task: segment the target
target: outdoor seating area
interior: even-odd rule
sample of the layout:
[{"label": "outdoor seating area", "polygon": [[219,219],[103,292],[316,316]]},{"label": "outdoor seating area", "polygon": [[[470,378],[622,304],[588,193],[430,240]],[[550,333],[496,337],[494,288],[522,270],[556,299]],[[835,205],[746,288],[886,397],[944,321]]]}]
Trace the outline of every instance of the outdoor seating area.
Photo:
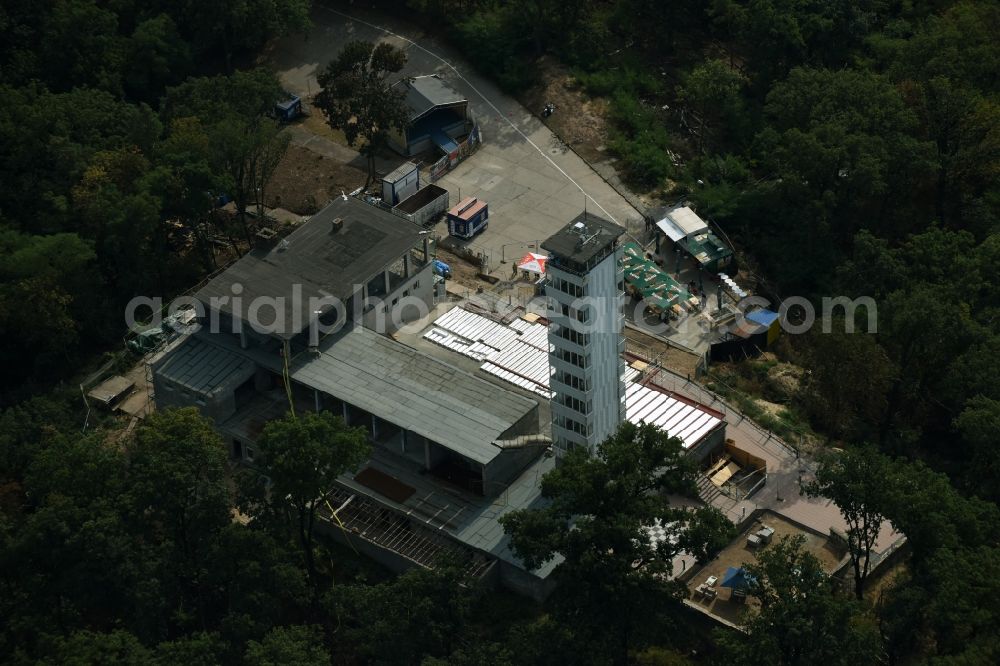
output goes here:
[{"label": "outdoor seating area", "polygon": [[630,295],[646,300],[647,309],[664,318],[678,318],[686,312],[697,309],[700,305],[700,300],[683,287],[672,277],[658,266],[654,260],[646,257],[642,248],[634,242],[623,243],[623,260],[625,277]]},{"label": "outdoor seating area", "polygon": [[828,536],[805,528],[771,511],[764,510],[756,515],[737,538],[728,545],[712,560],[693,572],[687,583],[690,594],[688,604],[716,617],[739,624],[748,604],[752,605],[757,603],[750,593],[753,587],[753,578],[746,566],[754,563],[761,548],[786,536],[805,536],[804,549],[819,559],[825,572],[833,572],[841,564],[843,552]]},{"label": "outdoor seating area", "polygon": [[699,596],[705,597],[705,596],[713,598],[717,596],[718,592],[715,586],[718,581],[718,576],[709,576],[704,582],[695,588],[695,594]]}]

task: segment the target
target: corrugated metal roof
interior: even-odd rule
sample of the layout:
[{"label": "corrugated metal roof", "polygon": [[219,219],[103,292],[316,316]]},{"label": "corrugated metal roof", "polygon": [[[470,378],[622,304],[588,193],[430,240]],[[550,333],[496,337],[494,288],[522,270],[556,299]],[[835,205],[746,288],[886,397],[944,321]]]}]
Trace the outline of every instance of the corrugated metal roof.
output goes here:
[{"label": "corrugated metal roof", "polygon": [[418,168],[415,163],[407,161],[402,164],[381,179],[385,182],[395,183],[402,179]]},{"label": "corrugated metal roof", "polygon": [[[505,325],[457,306],[438,318],[424,337],[429,340],[482,362],[481,369],[502,379],[547,398],[551,398],[549,387],[550,368],[547,349],[547,330],[544,325],[517,319]],[[622,377],[626,384],[626,414],[629,421],[637,424],[643,422],[652,423],[684,441],[685,448],[690,448],[721,423],[721,419],[705,410],[659,391],[642,386],[633,382],[641,373],[627,365]]]},{"label": "corrugated metal roof", "polygon": [[424,338],[483,363],[480,369],[546,398],[552,397],[547,385],[550,373],[547,352],[547,326],[516,318],[510,325],[502,324],[482,315],[457,307],[438,318],[431,329],[424,334]]},{"label": "corrugated metal roof", "polygon": [[411,112],[410,119],[411,123],[438,107],[467,103],[467,99],[449,86],[436,75],[427,75],[400,80],[391,87],[405,95],[405,101]]},{"label": "corrugated metal roof", "polygon": [[488,463],[501,452],[492,443],[538,405],[533,400],[501,388],[386,337],[359,326],[343,333],[317,355],[294,364],[291,373],[293,379],[328,393],[398,426],[419,434],[479,463]]},{"label": "corrugated metal roof", "polygon": [[708,229],[707,223],[698,216],[693,210],[688,207],[684,206],[675,209],[666,214],[666,218],[672,222],[674,226],[682,232],[686,236],[690,236],[699,233]]},{"label": "corrugated metal roof", "polygon": [[626,385],[626,419],[633,424],[647,423],[654,424],[669,434],[682,440],[685,449],[689,449],[721,423],[722,419],[696,406],[680,400],[665,393],[648,388],[636,383],[631,383]]},{"label": "corrugated metal roof", "polygon": [[548,389],[549,384],[550,368],[547,354],[532,346],[516,339],[503,348],[490,355],[481,367],[485,371],[500,377],[510,382],[534,392],[546,398],[551,398],[551,393]]}]

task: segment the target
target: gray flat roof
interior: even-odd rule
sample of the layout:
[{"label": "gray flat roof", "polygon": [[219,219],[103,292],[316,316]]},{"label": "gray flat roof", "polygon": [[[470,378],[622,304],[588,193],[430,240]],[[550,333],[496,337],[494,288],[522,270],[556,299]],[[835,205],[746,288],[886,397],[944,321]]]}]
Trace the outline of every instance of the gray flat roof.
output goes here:
[{"label": "gray flat roof", "polygon": [[[499,386],[401,343],[360,326],[350,326],[322,341],[317,353],[303,352],[295,356],[290,365],[292,379],[314,389],[322,391],[373,414],[379,418],[420,435],[481,464],[491,462],[502,450],[493,443],[539,405],[535,400]],[[236,336],[201,333],[196,336],[221,353],[240,354],[273,371],[281,372],[283,363],[279,354],[261,348],[239,349]]]},{"label": "gray flat roof", "polygon": [[487,464],[502,451],[493,443],[522,418],[537,407],[535,401],[499,387],[366,328],[357,326],[338,334],[332,342],[322,345],[319,355],[302,354],[292,366],[291,375],[293,379],[330,394],[392,423],[429,439],[478,463]]},{"label": "gray flat roof", "polygon": [[557,232],[541,243],[542,248],[557,256],[566,258],[578,263],[584,264],[617,240],[626,230],[620,226],[588,212],[580,214]]},{"label": "gray flat roof", "polygon": [[[270,333],[287,340],[305,329],[313,315],[308,308],[310,297],[335,297],[346,302],[353,292],[353,285],[365,283],[421,241],[420,227],[412,222],[367,204],[353,197],[338,197],[272,249],[255,249],[199,290],[195,296],[207,305],[212,298],[229,297],[218,309],[234,316],[232,301],[234,285],[241,285],[242,319],[254,298],[285,297],[284,317],[276,317],[272,307],[260,307],[257,317],[261,326],[275,328]],[[292,308],[296,284],[301,287],[300,308]],[[336,233],[331,233],[332,221],[338,218],[343,219],[343,227]]]},{"label": "gray flat roof", "polygon": [[195,336],[191,336],[164,358],[156,368],[156,372],[183,388],[202,395],[210,396],[226,388],[233,388],[233,383],[241,383],[254,374],[256,365],[247,358],[205,342]]},{"label": "gray flat roof", "polygon": [[467,99],[445,83],[436,75],[427,75],[400,80],[391,87],[404,92],[406,104],[411,110],[410,122],[415,121],[435,108],[467,103]]}]

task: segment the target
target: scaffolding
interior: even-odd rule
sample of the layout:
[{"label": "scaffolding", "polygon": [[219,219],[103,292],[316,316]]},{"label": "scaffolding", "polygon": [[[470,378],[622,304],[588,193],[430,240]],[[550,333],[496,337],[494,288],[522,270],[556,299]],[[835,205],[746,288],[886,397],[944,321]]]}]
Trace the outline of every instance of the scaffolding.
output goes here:
[{"label": "scaffolding", "polygon": [[394,553],[422,567],[430,569],[449,564],[458,565],[465,574],[473,578],[481,578],[489,572],[495,562],[482,554],[435,535],[410,519],[363,496],[345,489],[337,489],[327,502],[326,506],[317,515],[332,528],[343,530],[348,541],[353,537],[362,539],[378,547]]}]

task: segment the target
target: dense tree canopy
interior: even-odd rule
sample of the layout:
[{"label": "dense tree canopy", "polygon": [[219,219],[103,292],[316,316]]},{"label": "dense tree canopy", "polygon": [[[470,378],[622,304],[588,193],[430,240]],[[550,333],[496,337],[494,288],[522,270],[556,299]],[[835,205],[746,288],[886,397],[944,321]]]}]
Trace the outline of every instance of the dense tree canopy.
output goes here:
[{"label": "dense tree canopy", "polygon": [[[578,644],[572,647],[577,663],[626,663],[629,652],[649,641],[649,632],[684,592],[684,588],[669,579],[673,558],[684,549],[705,555],[727,542],[734,526],[712,508],[693,510],[670,506],[668,494],[694,494],[693,463],[685,454],[680,442],[654,426],[625,423],[590,456],[582,447],[568,453],[562,464],[542,479],[542,495],[552,502],[545,509],[516,511],[500,519],[512,539],[513,550],[533,569],[558,556],[556,612],[563,621],[574,626]],[[664,541],[652,542],[645,528],[662,524],[668,536]]]},{"label": "dense tree canopy", "polygon": [[[261,447],[273,485],[237,483],[225,462],[225,447],[206,422],[190,410],[157,415],[126,434],[105,416],[80,412],[76,373],[122,343],[121,307],[131,296],[179,293],[253,244],[248,209],[260,201],[289,138],[268,115],[282,90],[270,72],[244,68],[271,38],[307,28],[311,3],[307,0],[8,1],[0,9],[0,361],[0,618],[0,659],[13,663],[412,663],[443,664],[682,663],[692,640],[675,599],[684,591],[665,577],[678,549],[707,560],[730,536],[726,517],[670,506],[663,495],[691,489],[677,441],[647,429],[624,430],[589,460],[576,453],[544,481],[549,508],[507,518],[515,550],[529,563],[553,566],[562,586],[543,607],[484,593],[453,570],[416,571],[394,578],[312,532],[317,504],[337,476],[363,459],[365,438],[326,415],[279,422]],[[820,436],[848,453],[822,469],[817,487],[855,521],[858,602],[833,587],[797,543],[778,543],[751,566],[763,606],[748,618],[748,635],[719,639],[726,664],[772,655],[786,663],[1000,663],[999,485],[1000,377],[1000,184],[1000,7],[984,0],[758,0],[676,1],[408,0],[382,3],[399,22],[412,18],[509,91],[524,92],[557,60],[584,92],[605,99],[607,132],[602,145],[628,183],[652,201],[690,200],[732,239],[760,294],[871,297],[877,305],[877,332],[842,333],[851,322],[866,332],[867,310],[837,315],[834,333],[797,337],[781,352],[806,369],[789,403]],[[406,60],[396,47],[355,42],[321,72],[320,110],[370,157],[404,119],[398,99],[384,94]],[[909,538],[897,577],[874,584],[864,575],[866,522],[882,515]],[[658,521],[677,539],[653,547],[643,528]],[[236,201],[235,224],[216,213],[224,194]]]},{"label": "dense tree canopy", "polygon": [[748,593],[759,605],[747,611],[746,635],[719,633],[724,657],[720,663],[749,664],[758,663],[762,655],[766,655],[769,663],[785,666],[802,666],[819,663],[846,666],[865,663],[877,663],[880,656],[880,640],[874,622],[862,614],[859,607],[849,599],[836,595],[822,566],[815,556],[803,549],[804,536],[784,537],[757,554],[756,562],[744,564],[749,582]]}]

